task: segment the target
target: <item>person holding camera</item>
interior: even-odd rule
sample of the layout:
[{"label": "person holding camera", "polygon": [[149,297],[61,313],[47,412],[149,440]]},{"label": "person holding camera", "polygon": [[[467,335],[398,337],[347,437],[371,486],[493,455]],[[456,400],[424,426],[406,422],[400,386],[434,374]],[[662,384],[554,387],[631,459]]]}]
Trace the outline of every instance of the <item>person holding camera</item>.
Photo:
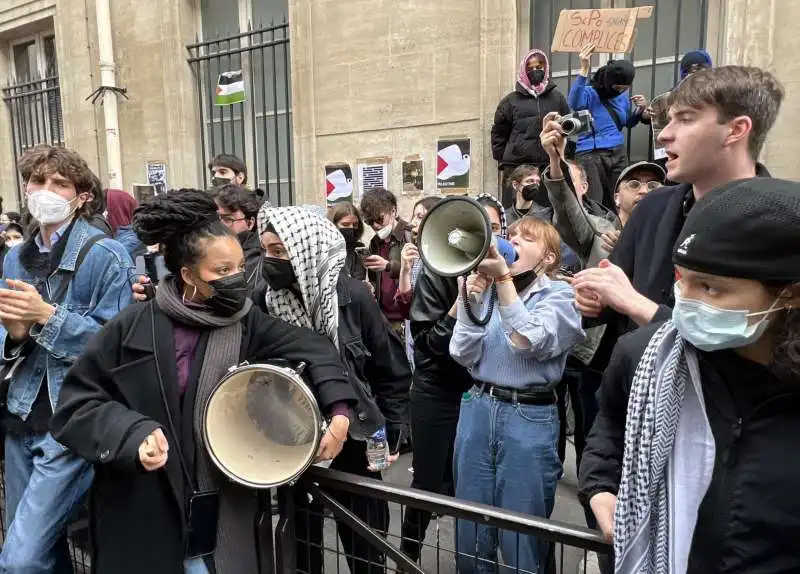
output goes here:
[{"label": "person holding camera", "polygon": [[524,56],[519,67],[515,90],[503,98],[497,107],[491,132],[491,143],[493,156],[502,172],[501,193],[501,202],[506,209],[510,209],[515,203],[516,190],[511,184],[511,175],[518,166],[531,165],[542,167],[547,164],[547,157],[542,148],[539,139],[544,117],[549,111],[556,111],[563,115],[569,113],[569,107],[564,96],[550,79],[550,68],[547,56],[542,50],[533,49]]},{"label": "person holding camera", "polygon": [[[65,379],[51,426],[55,437],[96,467],[89,518],[92,535],[92,569],[97,574],[207,574],[211,572],[259,572],[254,529],[259,510],[253,491],[228,481],[215,468],[202,437],[203,408],[216,385],[232,365],[274,360],[308,364],[306,372],[322,412],[330,421],[317,455],[320,460],[332,460],[341,452],[350,426],[349,409],[356,399],[337,351],[327,338],[263,314],[251,301],[245,275],[245,255],[234,233],[220,221],[213,197],[200,190],[184,190],[150,198],[136,211],[132,227],[146,243],[163,245],[166,265],[171,274],[162,281],[153,301],[128,307],[111,320],[82,353]],[[217,507],[217,520],[192,523],[195,500]]]},{"label": "person holding camera", "polygon": [[635,68],[631,62],[624,60],[612,60],[597,70],[590,81],[591,57],[595,48],[595,44],[589,44],[580,51],[581,70],[569,93],[568,100],[569,106],[576,112],[587,110],[592,119],[590,128],[582,130],[578,138],[575,159],[585,166],[589,180],[589,192],[592,199],[614,210],[613,192],[615,183],[628,161],[625,145],[624,129],[634,127],[638,124],[647,105],[644,96],[638,95],[629,98],[627,93],[635,77]]}]

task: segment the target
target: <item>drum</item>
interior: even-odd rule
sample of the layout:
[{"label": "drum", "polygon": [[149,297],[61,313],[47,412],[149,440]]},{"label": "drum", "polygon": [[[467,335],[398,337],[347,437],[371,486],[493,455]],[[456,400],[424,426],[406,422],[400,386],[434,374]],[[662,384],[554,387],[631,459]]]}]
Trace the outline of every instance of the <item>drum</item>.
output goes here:
[{"label": "drum", "polygon": [[255,364],[241,366],[231,370],[219,383],[207,401],[203,412],[203,440],[213,462],[229,479],[244,486],[257,489],[267,489],[294,482],[313,462],[323,435],[325,422],[313,394],[296,370],[268,364]]}]

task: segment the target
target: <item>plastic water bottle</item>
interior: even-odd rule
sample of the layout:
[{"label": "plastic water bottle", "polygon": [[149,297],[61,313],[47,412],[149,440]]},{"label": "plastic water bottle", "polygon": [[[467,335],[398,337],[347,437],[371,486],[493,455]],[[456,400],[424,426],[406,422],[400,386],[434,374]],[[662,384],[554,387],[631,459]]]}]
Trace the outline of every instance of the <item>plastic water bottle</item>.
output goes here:
[{"label": "plastic water bottle", "polygon": [[380,427],[373,435],[367,439],[367,455],[368,469],[371,471],[381,471],[388,468],[389,447],[386,435],[386,431],[385,427]]}]

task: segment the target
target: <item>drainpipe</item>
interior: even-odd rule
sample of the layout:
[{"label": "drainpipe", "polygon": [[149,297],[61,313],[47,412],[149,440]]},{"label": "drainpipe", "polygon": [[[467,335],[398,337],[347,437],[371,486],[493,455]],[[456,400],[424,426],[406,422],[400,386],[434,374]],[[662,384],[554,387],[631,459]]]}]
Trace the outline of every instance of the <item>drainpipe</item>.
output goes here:
[{"label": "drainpipe", "polygon": [[122,173],[117,94],[113,88],[116,88],[116,66],[114,58],[110,9],[110,0],[96,0],[96,11],[99,51],[99,61],[101,84],[102,88],[112,88],[103,90],[103,105],[106,140],[108,184],[109,188],[124,189],[122,179]]}]

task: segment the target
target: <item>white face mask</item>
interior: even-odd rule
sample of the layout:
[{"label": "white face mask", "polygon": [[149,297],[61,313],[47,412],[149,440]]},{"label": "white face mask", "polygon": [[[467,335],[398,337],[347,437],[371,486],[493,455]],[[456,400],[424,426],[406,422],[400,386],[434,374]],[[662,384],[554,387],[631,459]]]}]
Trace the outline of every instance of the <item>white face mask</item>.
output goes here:
[{"label": "white face mask", "polygon": [[6,241],[6,245],[10,248],[12,248],[23,243],[24,239],[11,239],[13,240],[8,240]]},{"label": "white face mask", "polygon": [[393,225],[390,224],[383,228],[382,228],[376,232],[377,235],[380,239],[385,241],[390,235],[391,234],[393,229]]},{"label": "white face mask", "polygon": [[73,212],[72,205],[73,200],[68,200],[56,193],[48,190],[39,190],[28,194],[27,199],[27,206],[30,213],[37,222],[42,225],[50,225],[64,222],[70,217]]},{"label": "white face mask", "polygon": [[[769,315],[784,309],[778,306],[779,298],[766,311],[754,312],[747,310],[734,310],[722,309],[697,300],[683,298],[680,293],[679,283],[675,283],[674,291],[676,303],[673,312],[673,322],[682,337],[700,350],[711,351],[744,347],[758,340],[766,330],[770,323]],[[754,317],[763,317],[758,321],[751,324],[748,319]]]}]

